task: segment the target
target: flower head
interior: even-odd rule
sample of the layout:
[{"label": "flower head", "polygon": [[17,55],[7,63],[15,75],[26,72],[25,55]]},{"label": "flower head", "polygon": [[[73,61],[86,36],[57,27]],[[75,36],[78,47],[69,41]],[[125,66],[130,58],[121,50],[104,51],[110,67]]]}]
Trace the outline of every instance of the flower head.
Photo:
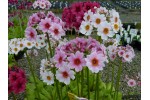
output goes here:
[{"label": "flower head", "polygon": [[102,22],[106,21],[106,17],[102,14],[101,15],[99,14],[94,14],[92,17],[92,23],[91,23],[94,27],[98,28],[98,27]]},{"label": "flower head", "polygon": [[82,70],[83,66],[85,66],[85,61],[83,57],[84,57],[84,54],[78,51],[74,54],[71,54],[70,57],[68,57],[69,64],[70,68],[75,68],[75,71],[78,72]]},{"label": "flower head", "polygon": [[79,31],[83,34],[87,35],[91,35],[92,30],[93,28],[91,24],[89,23],[91,22],[88,22],[82,21]]},{"label": "flower head", "polygon": [[70,84],[70,79],[75,79],[74,73],[75,75],[74,71],[73,71],[69,69],[71,68],[67,67],[64,66],[60,68],[56,71],[56,79],[60,81],[60,82],[64,82],[66,85]]},{"label": "flower head", "polygon": [[134,79],[130,79],[127,83],[129,87],[134,87],[136,85],[136,81]]},{"label": "flower head", "polygon": [[25,31],[25,35],[28,40],[31,41],[35,41],[37,36],[37,33],[35,29],[31,27],[27,27]]},{"label": "flower head", "polygon": [[92,52],[89,56],[88,54],[87,58],[85,58],[86,64],[89,69],[90,70],[94,73],[97,73],[101,70],[103,70],[103,68],[105,65],[104,66],[104,61],[105,57],[104,59],[103,55],[99,54],[95,51],[96,52]]},{"label": "flower head", "polygon": [[39,29],[43,31],[44,33],[49,31],[50,27],[51,27],[51,23],[52,23],[50,18],[44,18],[46,19],[41,19],[41,22],[39,24]]},{"label": "flower head", "polygon": [[48,86],[49,85],[52,85],[54,82],[54,76],[52,72],[50,71],[44,71],[42,75],[41,75],[43,82],[46,82]]},{"label": "flower head", "polygon": [[100,36],[101,36],[102,39],[107,40],[109,36],[110,37],[113,37],[114,35],[114,34],[112,30],[111,24],[107,22],[105,22],[101,23],[101,24],[98,28],[98,33],[96,33]]},{"label": "flower head", "polygon": [[65,35],[65,31],[63,30],[61,25],[54,23],[53,23],[51,27],[49,32],[50,32],[53,38],[57,40],[61,39],[62,38],[60,37]]},{"label": "flower head", "polygon": [[65,52],[61,51],[58,51],[56,55],[55,54],[54,59],[56,63],[56,67],[58,68],[62,67],[65,63],[64,60],[65,60],[67,56],[66,56]]}]

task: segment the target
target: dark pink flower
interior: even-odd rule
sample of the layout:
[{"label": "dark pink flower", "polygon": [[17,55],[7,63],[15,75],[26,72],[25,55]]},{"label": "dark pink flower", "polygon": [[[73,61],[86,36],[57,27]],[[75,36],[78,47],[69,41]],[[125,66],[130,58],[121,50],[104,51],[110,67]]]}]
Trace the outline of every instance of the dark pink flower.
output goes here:
[{"label": "dark pink flower", "polygon": [[24,81],[24,79],[21,79],[20,77],[20,79],[16,81],[13,85],[13,89],[15,94],[17,94],[23,92],[25,89],[26,85]]}]

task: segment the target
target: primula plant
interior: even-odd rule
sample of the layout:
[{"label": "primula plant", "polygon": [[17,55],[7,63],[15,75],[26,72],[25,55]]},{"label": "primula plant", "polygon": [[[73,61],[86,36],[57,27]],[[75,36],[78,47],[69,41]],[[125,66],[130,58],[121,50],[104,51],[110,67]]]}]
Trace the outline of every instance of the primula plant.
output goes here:
[{"label": "primula plant", "polygon": [[[24,31],[25,33],[24,38],[14,38],[10,40],[8,45],[9,47],[8,53],[14,55],[18,55],[20,51],[25,51],[25,56],[27,60],[30,73],[28,80],[26,78],[24,71],[17,67],[9,69],[9,93],[17,94],[26,91],[25,99],[30,100],[122,100],[122,94],[120,91],[120,82],[122,71],[123,63],[131,63],[135,55],[134,50],[130,45],[122,46],[119,38],[122,33],[122,25],[121,21],[119,17],[119,13],[114,10],[108,10],[104,7],[100,7],[100,4],[95,2],[77,2],[79,3],[74,3],[69,7],[63,10],[62,20],[53,13],[54,12],[49,11],[33,13],[28,20],[26,29]],[[33,62],[32,55],[37,56],[40,48],[46,54],[45,58],[41,59],[41,62],[39,66],[39,74],[36,74]],[[110,67],[107,69],[112,69],[111,81],[105,83],[102,78],[102,72],[106,71],[105,67]],[[38,5],[43,9],[50,7],[52,5],[45,0],[38,0],[32,5],[36,8]],[[66,38],[66,31],[75,29],[76,33],[82,34],[82,37],[76,35],[74,39]],[[132,87],[136,83],[131,79],[128,80],[128,85]],[[116,78],[114,70],[116,67],[117,73]],[[114,63],[117,61],[119,63]]]}]

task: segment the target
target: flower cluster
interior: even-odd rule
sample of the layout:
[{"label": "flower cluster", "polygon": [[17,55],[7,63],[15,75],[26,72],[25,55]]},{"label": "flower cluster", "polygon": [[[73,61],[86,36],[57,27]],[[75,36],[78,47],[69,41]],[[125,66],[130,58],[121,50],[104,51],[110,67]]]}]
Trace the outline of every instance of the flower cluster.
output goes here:
[{"label": "flower cluster", "polygon": [[117,46],[119,47],[113,45],[109,46],[108,46],[107,50],[108,48],[108,55],[111,61],[112,60],[113,61],[117,56],[122,58],[122,61],[125,62],[131,62],[135,55],[134,50],[131,46],[128,45],[124,46]]},{"label": "flower cluster", "polygon": [[[42,61],[41,59],[41,63],[40,72],[41,78],[43,81],[43,82],[47,83],[47,85],[55,84],[54,83],[54,74],[49,70],[55,66],[54,62],[53,64],[52,61],[53,63],[52,59],[48,60],[47,59],[43,59]],[[56,76],[55,74],[56,78],[57,79],[61,82],[64,82],[67,86],[70,82],[70,79],[75,79],[74,73],[75,75],[74,71],[70,70],[71,69],[67,66],[63,66],[56,71]]]},{"label": "flower cluster", "polygon": [[34,2],[33,5],[32,5],[34,9],[35,9],[39,7],[39,8],[49,10],[52,5],[49,1],[50,0],[38,0]]},{"label": "flower cluster", "polygon": [[83,17],[85,12],[86,12],[90,9],[92,9],[93,13],[94,11],[94,7],[97,6],[95,7],[100,7],[100,4],[95,2],[78,2],[74,3],[69,7],[63,9],[62,18],[62,19],[65,23],[65,26],[66,30],[72,29],[73,28],[77,31],[78,31],[82,21],[83,21]]},{"label": "flower cluster", "polygon": [[101,44],[99,44],[99,42],[94,39],[90,38],[87,39],[83,38],[77,38],[75,39],[70,41],[65,44],[60,46],[56,48],[56,52],[54,58],[55,63],[56,61],[56,67],[59,68],[60,68],[65,65],[69,65],[67,66],[71,69],[75,69],[76,72],[78,72],[82,70],[84,66],[87,66],[93,73],[97,73],[101,70],[102,70],[105,65],[103,63],[107,61],[106,50],[105,46]]},{"label": "flower cluster", "polygon": [[122,30],[122,26],[121,21],[119,17],[119,13],[114,10],[108,10],[104,7],[98,7],[100,8],[94,7],[95,8],[95,12],[92,12],[91,8],[90,10],[89,10],[85,13],[84,14],[83,20],[79,29],[80,32],[85,35],[91,35],[91,33],[95,33],[96,32],[99,37],[100,35],[102,39],[107,40],[109,36],[110,37],[112,37],[116,34],[114,33],[118,33],[121,28]]},{"label": "flower cluster", "polygon": [[8,53],[11,54],[16,54],[17,55],[19,51],[23,51],[25,48],[30,49],[34,48],[39,49],[40,49],[46,46],[45,37],[44,35],[37,35],[37,37],[36,41],[30,41],[25,38],[15,38],[8,41]]},{"label": "flower cluster", "polygon": [[51,10],[46,16],[44,12],[42,12],[34,13],[33,15],[29,17],[28,26],[26,29],[25,33],[27,38],[30,40],[35,40],[36,38],[37,30],[38,32],[40,31],[44,33],[48,33],[50,37],[51,37],[57,40],[61,39],[62,38],[60,37],[65,35],[65,31],[63,30],[64,24],[60,18],[55,16],[53,12],[52,14]]},{"label": "flower cluster", "polygon": [[127,74],[125,77],[125,82],[126,80],[129,87],[141,86],[141,78],[140,80],[141,76],[139,72],[137,76],[136,74],[136,77],[131,76],[133,77],[131,78],[129,78]]},{"label": "flower cluster", "polygon": [[24,70],[21,69],[17,67],[13,67],[15,68],[9,68],[8,71],[8,80],[9,78],[8,92],[11,93],[12,92],[16,94],[20,93],[24,91],[26,86],[26,78]]}]

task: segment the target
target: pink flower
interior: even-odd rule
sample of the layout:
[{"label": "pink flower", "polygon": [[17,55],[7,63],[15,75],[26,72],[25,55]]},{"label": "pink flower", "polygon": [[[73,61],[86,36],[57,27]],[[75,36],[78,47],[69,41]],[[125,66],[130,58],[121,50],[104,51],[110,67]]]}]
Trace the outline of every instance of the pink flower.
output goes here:
[{"label": "pink flower", "polygon": [[38,23],[39,23],[40,19],[37,14],[36,12],[35,14],[34,14],[31,16],[29,18],[28,26],[32,26]]},{"label": "pink flower", "polygon": [[83,4],[84,3],[80,3],[76,2],[78,3],[74,3],[70,6],[72,6],[72,10],[71,8],[72,13],[73,13],[77,14],[83,12],[82,8]]},{"label": "pink flower", "polygon": [[124,60],[128,62],[131,62],[132,60],[132,56],[133,56],[131,52],[125,52],[123,56]]},{"label": "pink flower", "polygon": [[118,53],[119,57],[123,57],[123,56],[125,52],[124,50],[119,50]]},{"label": "pink flower", "polygon": [[104,65],[105,67],[104,63],[104,59],[105,59],[103,55],[102,54],[98,54],[95,50],[95,52],[93,52],[89,55],[88,55],[86,59],[85,57],[86,64],[89,69],[90,70],[94,73],[97,73],[101,70],[103,70]]},{"label": "pink flower", "polygon": [[129,87],[134,87],[136,85],[136,81],[134,79],[130,79],[127,83]]},{"label": "pink flower", "polygon": [[44,33],[49,31],[49,30],[51,26],[51,19],[47,18],[43,19],[41,19],[41,22],[39,24],[39,29],[43,31],[41,32],[45,32]]},{"label": "pink flower", "polygon": [[13,71],[11,71],[9,75],[9,82],[12,83],[16,82],[18,79],[19,78],[20,78],[18,74],[19,73],[17,73]]},{"label": "pink flower", "polygon": [[84,11],[86,12],[92,8],[94,8],[93,4],[90,2],[85,2],[83,8]]},{"label": "pink flower", "polygon": [[20,93],[24,91],[26,86],[24,80],[25,79],[20,79],[16,81],[17,82],[13,84],[13,89],[15,94],[16,94]]},{"label": "pink flower", "polygon": [[60,81],[58,82],[63,82],[67,85],[70,84],[70,79],[75,79],[74,73],[75,75],[74,71],[70,70],[69,67],[64,67],[64,66],[60,68],[56,71],[56,79]]},{"label": "pink flower", "polygon": [[8,93],[10,94],[13,90],[13,89],[12,85],[8,85]]},{"label": "pink flower", "polygon": [[54,57],[55,63],[56,61],[56,66],[57,68],[61,67],[65,64],[64,60],[66,59],[66,54],[62,51],[58,51],[56,55]]},{"label": "pink flower", "polygon": [[65,31],[63,30],[61,25],[55,23],[54,22],[50,28],[50,31],[49,32],[51,33],[52,37],[58,40],[60,39],[62,38],[60,37],[65,35]]},{"label": "pink flower", "polygon": [[112,53],[113,54],[109,54],[110,60],[113,61],[115,60],[116,56],[116,54]]},{"label": "pink flower", "polygon": [[82,70],[83,66],[85,66],[84,54],[78,51],[74,54],[71,54],[70,57],[68,57],[69,64],[70,68],[75,68],[75,71],[78,72]]},{"label": "pink flower", "polygon": [[51,18],[53,20],[55,16],[53,12],[49,11],[47,15],[47,18]]},{"label": "pink flower", "polygon": [[37,33],[35,29],[31,27],[27,27],[25,31],[25,35],[28,40],[31,41],[36,41]]}]

